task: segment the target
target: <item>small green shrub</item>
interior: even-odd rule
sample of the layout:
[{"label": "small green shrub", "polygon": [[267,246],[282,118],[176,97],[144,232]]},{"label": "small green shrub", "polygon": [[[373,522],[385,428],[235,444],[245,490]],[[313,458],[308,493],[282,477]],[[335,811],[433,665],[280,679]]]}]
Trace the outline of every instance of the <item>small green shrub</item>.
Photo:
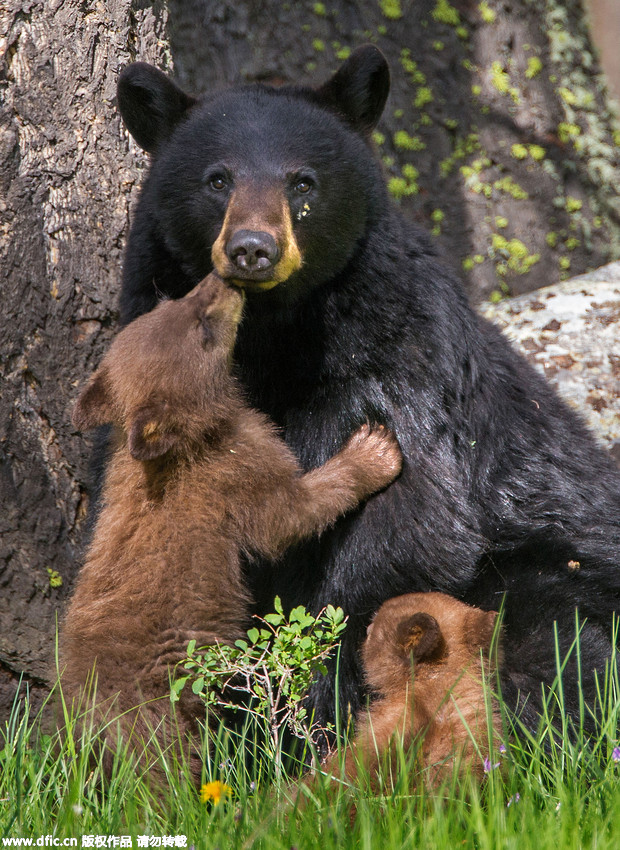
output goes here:
[{"label": "small green shrub", "polygon": [[280,599],[275,597],[275,612],[257,619],[259,624],[247,631],[247,640],[237,640],[234,645],[219,643],[198,649],[194,640],[188,645],[187,658],[181,665],[186,674],[177,677],[172,684],[171,699],[175,702],[183,688],[190,683],[193,692],[201,697],[208,708],[242,711],[266,727],[266,757],[274,760],[278,771],[282,769],[282,743],[286,731],[310,746],[315,726],[304,705],[304,698],[315,676],[326,674],[325,660],[336,647],[346,626],[343,610],[329,605],[315,617],[302,606],[295,607],[286,618]]}]

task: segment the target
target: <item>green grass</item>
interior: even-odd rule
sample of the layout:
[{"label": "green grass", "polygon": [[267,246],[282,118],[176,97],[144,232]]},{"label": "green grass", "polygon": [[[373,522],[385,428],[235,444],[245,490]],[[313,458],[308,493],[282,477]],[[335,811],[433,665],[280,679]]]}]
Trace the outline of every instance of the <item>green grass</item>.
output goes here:
[{"label": "green grass", "polygon": [[[64,709],[64,731],[45,735],[45,713],[31,718],[27,697],[16,701],[10,718],[0,736],[0,838],[78,838],[77,847],[83,846],[82,836],[105,836],[105,846],[119,846],[120,836],[130,836],[132,848],[140,847],[140,837],[184,836],[196,848],[291,850],[359,848],[450,848],[559,850],[589,848],[616,850],[620,845],[620,761],[614,761],[620,715],[620,690],[615,659],[602,679],[596,706],[596,733],[587,737],[578,721],[575,729],[564,713],[561,675],[548,695],[538,734],[531,735],[505,714],[507,751],[493,760],[502,764],[489,772],[481,788],[466,779],[438,793],[410,792],[411,756],[401,752],[399,769],[383,777],[383,795],[373,797],[363,779],[351,790],[336,781],[317,782],[312,792],[302,791],[303,805],[295,805],[300,780],[275,775],[273,763],[263,759],[248,730],[235,733],[219,727],[212,756],[205,763],[205,781],[220,780],[232,788],[231,796],[216,805],[202,803],[185,767],[161,752],[158,758],[168,778],[163,789],[152,788],[131,752],[116,755],[110,779],[105,779],[89,723],[77,724],[68,707]],[[590,717],[590,709],[583,705],[581,719]],[[254,758],[246,756],[254,746]]]}]

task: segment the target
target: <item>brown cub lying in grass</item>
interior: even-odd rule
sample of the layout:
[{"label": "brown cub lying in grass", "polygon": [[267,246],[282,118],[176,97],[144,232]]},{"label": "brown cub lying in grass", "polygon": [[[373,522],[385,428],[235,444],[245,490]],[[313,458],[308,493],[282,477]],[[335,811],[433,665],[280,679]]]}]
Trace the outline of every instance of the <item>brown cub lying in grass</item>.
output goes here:
[{"label": "brown cub lying in grass", "polygon": [[[345,759],[344,778],[354,781],[360,770],[367,771],[372,788],[378,789],[378,768],[396,767],[397,746],[401,740],[404,752],[417,750],[416,767],[411,778],[411,788],[422,784],[432,789],[449,780],[456,766],[462,771],[470,769],[474,777],[481,779],[484,771],[483,759],[489,751],[489,730],[492,738],[499,735],[500,724],[496,706],[492,707],[492,731],[488,727],[483,676],[488,677],[494,670],[491,647],[497,613],[478,610],[439,592],[409,594],[393,598],[383,604],[369,627],[362,651],[366,682],[378,699],[370,705],[368,713],[360,717],[352,746]],[[323,769],[337,776],[339,767],[337,754],[332,754]]]},{"label": "brown cub lying in grass", "polygon": [[[64,694],[70,698],[83,695],[94,664],[97,678],[97,720],[123,715],[118,722],[124,738],[146,739],[154,728],[161,744],[174,738],[169,699],[169,670],[183,657],[190,638],[200,646],[239,639],[246,629],[250,599],[241,575],[241,552],[277,559],[288,546],[323,529],[375,491],[388,485],[401,471],[401,455],[394,437],[382,428],[361,427],[338,453],[321,467],[304,474],[292,454],[265,416],[248,407],[230,371],[232,351],[242,310],[242,296],[212,274],[182,300],[164,302],[126,327],[116,338],[101,365],[77,401],[72,421],[81,430],[112,423],[115,430],[113,456],[108,467],[101,509],[88,553],[67,611],[61,636],[61,665]],[[201,704],[184,688],[175,719],[183,740],[194,731]],[[201,769],[200,755],[193,751],[191,766],[197,780]],[[109,726],[108,744],[114,749],[117,719]]]}]

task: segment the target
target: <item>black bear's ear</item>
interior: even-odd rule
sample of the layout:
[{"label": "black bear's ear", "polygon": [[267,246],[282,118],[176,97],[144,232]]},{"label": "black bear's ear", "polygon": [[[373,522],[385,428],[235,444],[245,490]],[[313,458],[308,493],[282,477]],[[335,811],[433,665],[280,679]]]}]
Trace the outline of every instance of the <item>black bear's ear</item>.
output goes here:
[{"label": "black bear's ear", "polygon": [[134,459],[142,461],[153,460],[164,455],[178,442],[178,435],[169,429],[169,425],[166,421],[166,404],[162,402],[154,402],[139,409],[131,420],[128,437],[128,445],[130,453]]},{"label": "black bear's ear", "polygon": [[108,389],[107,377],[104,369],[99,369],[78,397],[72,413],[72,421],[75,427],[81,431],[89,430],[112,422],[114,418],[114,411],[112,401]]},{"label": "black bear's ear", "polygon": [[407,659],[411,656],[417,661],[433,660],[439,658],[444,648],[444,640],[438,622],[429,613],[419,612],[401,621],[397,626],[396,639],[399,650]]},{"label": "black bear's ear", "polygon": [[165,74],[147,63],[137,62],[124,68],[119,77],[117,88],[118,107],[124,122],[136,142],[147,152],[154,153],[163,141],[169,137],[176,126],[190,108],[196,103],[196,99],[186,94]]},{"label": "black bear's ear", "polygon": [[365,45],[355,50],[330,80],[317,90],[322,102],[336,111],[352,124],[354,128],[366,134],[370,134],[381,116],[390,89],[390,73],[386,59],[379,49],[371,45]]}]

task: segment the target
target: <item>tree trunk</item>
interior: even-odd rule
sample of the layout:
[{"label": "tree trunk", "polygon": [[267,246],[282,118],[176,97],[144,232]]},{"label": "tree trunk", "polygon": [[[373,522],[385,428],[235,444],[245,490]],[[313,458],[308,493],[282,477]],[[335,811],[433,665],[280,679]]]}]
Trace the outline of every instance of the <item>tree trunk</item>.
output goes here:
[{"label": "tree trunk", "polygon": [[37,703],[53,675],[55,623],[79,562],[80,526],[86,510],[84,481],[90,447],[70,425],[70,407],[77,388],[94,369],[116,323],[116,304],[122,251],[127,236],[129,211],[146,159],[129,141],[114,107],[117,72],[136,57],[162,65],[165,55],[163,6],[120,0],[89,4],[79,0],[5,1],[0,14],[0,90],[3,96],[0,123],[0,263],[2,270],[2,332],[0,342],[0,588],[0,717],[10,708],[19,675],[23,672]]}]

